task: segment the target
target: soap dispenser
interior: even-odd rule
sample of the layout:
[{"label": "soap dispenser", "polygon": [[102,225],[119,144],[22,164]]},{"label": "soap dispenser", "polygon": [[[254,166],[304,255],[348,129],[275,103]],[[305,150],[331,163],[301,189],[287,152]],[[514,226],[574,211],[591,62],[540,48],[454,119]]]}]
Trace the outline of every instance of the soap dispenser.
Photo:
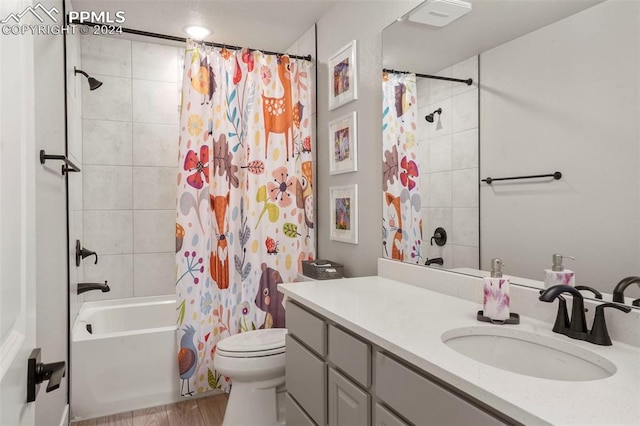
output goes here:
[{"label": "soap dispenser", "polygon": [[575,260],[575,258],[568,256],[564,256],[560,254],[553,254],[552,259],[552,269],[545,269],[545,276],[544,285],[546,289],[556,285],[567,285],[575,287],[575,273],[572,271],[564,268],[563,263],[563,258],[567,258]]},{"label": "soap dispenser", "polygon": [[509,293],[510,287],[510,278],[502,274],[502,268],[504,264],[500,259],[496,258],[491,260],[491,273],[490,277],[484,277],[483,300],[483,316],[494,322],[504,322],[510,318],[510,297]]}]

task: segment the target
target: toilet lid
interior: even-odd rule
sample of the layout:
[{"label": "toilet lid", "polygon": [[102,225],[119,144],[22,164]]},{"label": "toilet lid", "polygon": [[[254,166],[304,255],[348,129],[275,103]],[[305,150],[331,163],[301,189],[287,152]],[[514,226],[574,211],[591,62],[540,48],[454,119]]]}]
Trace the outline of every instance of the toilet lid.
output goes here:
[{"label": "toilet lid", "polygon": [[226,338],[218,342],[216,350],[227,353],[253,353],[257,356],[261,353],[267,352],[270,354],[284,352],[285,344],[285,336],[287,333],[287,329],[278,328],[270,329],[258,330],[241,333]]}]

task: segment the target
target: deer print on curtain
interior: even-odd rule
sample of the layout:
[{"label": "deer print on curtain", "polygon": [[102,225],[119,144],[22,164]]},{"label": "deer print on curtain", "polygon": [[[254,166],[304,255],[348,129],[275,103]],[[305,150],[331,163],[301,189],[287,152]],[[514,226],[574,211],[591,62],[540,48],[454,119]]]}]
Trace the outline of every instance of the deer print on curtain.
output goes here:
[{"label": "deer print on curtain", "polygon": [[181,107],[180,153],[178,158],[176,236],[176,271],[178,354],[182,394],[186,395],[218,388],[229,389],[226,380],[212,368],[218,340],[230,335],[259,328],[284,327],[284,306],[276,284],[294,281],[301,268],[301,260],[314,259],[312,155],[310,108],[311,86],[309,62],[247,50],[235,51],[205,48],[189,41],[186,48]]},{"label": "deer print on curtain", "polygon": [[420,263],[425,261],[422,249],[422,222],[420,212],[421,206],[419,173],[416,157],[418,147],[416,138],[417,126],[417,91],[415,74],[398,74],[384,73],[382,86],[383,90],[383,165],[383,236],[382,241],[384,257],[412,263]]}]

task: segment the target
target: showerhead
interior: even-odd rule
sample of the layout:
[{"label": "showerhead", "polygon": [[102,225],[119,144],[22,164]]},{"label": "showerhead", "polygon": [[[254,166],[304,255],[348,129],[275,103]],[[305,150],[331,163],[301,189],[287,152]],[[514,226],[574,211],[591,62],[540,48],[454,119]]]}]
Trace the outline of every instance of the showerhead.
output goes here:
[{"label": "showerhead", "polygon": [[438,108],[438,109],[431,113],[425,116],[426,121],[427,121],[430,123],[434,122],[434,115],[436,114],[440,115],[442,112],[442,108]]},{"label": "showerhead", "polygon": [[85,72],[74,67],[74,75],[81,74],[85,76],[88,80],[89,86],[91,91],[95,90],[102,86],[102,82],[92,77],[91,77]]}]

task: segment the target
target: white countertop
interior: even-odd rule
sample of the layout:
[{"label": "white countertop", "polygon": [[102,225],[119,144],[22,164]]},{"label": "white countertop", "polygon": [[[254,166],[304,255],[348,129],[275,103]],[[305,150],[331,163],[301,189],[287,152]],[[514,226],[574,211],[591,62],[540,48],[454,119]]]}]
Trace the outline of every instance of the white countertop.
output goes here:
[{"label": "white countertop", "polygon": [[[480,303],[475,303],[381,277],[374,276],[347,279],[279,284],[279,290],[289,297],[428,373],[433,375],[512,418],[527,425],[540,424],[640,424],[640,350],[630,345],[614,341],[614,345],[606,347],[575,340],[552,332],[551,324],[521,315],[521,323],[517,325],[493,325],[476,321],[476,312],[482,308]],[[513,327],[570,343],[604,357],[617,366],[617,372],[608,378],[592,381],[557,381],[532,377],[509,372],[478,362],[458,353],[443,343],[440,336],[448,330],[466,326]]]}]

